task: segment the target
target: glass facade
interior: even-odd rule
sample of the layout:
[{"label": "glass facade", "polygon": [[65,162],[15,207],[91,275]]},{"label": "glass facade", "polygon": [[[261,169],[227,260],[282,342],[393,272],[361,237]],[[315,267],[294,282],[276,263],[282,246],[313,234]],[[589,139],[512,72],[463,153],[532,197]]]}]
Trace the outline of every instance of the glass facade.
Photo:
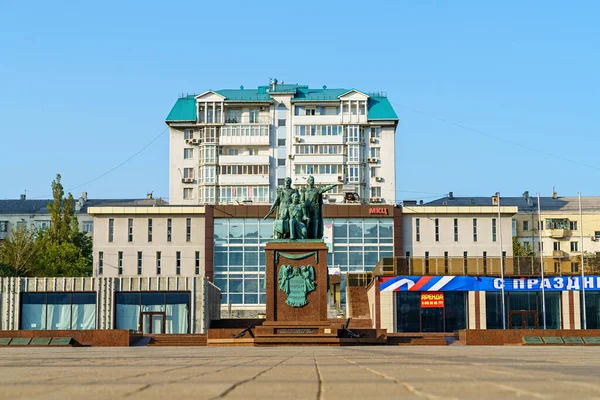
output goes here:
[{"label": "glass facade", "polygon": [[[508,329],[532,329],[543,328],[542,299],[542,293],[537,291],[527,292],[515,292],[505,291],[506,324]],[[502,312],[502,292],[486,292],[486,325],[487,329],[503,329]],[[553,292],[545,291],[546,314],[546,329],[561,329],[561,292]]]},{"label": "glass facade", "polygon": [[81,330],[96,329],[96,292],[37,292],[35,293],[23,293],[21,300],[21,329],[26,330]]},{"label": "glass facade", "polygon": [[397,311],[397,332],[454,332],[455,330],[466,329],[467,313],[467,292],[458,291],[454,292],[444,292],[444,307],[436,308],[421,308],[420,292],[409,292],[401,291],[396,293]]},{"label": "glass facade", "polygon": [[[233,219],[219,219],[214,219],[214,282],[221,290],[223,304],[248,305],[265,305],[264,277],[266,264],[264,248],[267,242],[273,238],[273,220],[263,220],[259,218]],[[344,274],[351,272],[363,272],[372,270],[381,257],[393,257],[393,222],[391,218],[385,219],[367,218],[363,219],[333,218],[325,218],[324,223],[326,231],[328,226],[332,228],[333,234],[332,246],[327,261],[329,267],[339,267],[342,274],[341,290],[342,296],[345,294],[345,283]],[[345,304],[345,298],[340,301]]]},{"label": "glass facade", "polygon": [[164,314],[165,329],[164,333],[171,334],[184,334],[189,333],[190,313],[190,292],[116,292],[115,329],[141,330],[142,326],[142,314],[147,313]]},{"label": "glass facade", "polygon": [[[600,292],[596,291],[585,291],[585,298],[586,320],[587,329],[600,329]],[[581,302],[581,320],[583,326],[583,302]]]}]

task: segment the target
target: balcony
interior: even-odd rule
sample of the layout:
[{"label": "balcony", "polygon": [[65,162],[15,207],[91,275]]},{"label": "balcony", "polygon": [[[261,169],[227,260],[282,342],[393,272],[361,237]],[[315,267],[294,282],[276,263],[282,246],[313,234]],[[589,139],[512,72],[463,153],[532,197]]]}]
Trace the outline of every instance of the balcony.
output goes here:
[{"label": "balcony", "polygon": [[219,185],[242,185],[246,186],[251,185],[269,185],[269,175],[267,174],[260,175],[248,174],[244,175],[234,174],[219,174],[218,181]]},{"label": "balcony", "polygon": [[546,236],[557,239],[563,238],[572,236],[571,235],[571,231],[568,229],[563,228],[560,228],[556,229],[546,229],[545,232],[545,236]]},{"label": "balcony", "polygon": [[298,115],[293,117],[293,121],[295,125],[337,125],[341,124],[341,115]]},{"label": "balcony", "polygon": [[238,124],[232,125],[228,124],[221,128],[221,132],[219,138],[219,144],[223,146],[252,145],[261,145],[270,146],[270,124]]},{"label": "balcony", "polygon": [[553,250],[552,257],[556,259],[561,259],[568,258],[568,254],[565,252],[561,250]]},{"label": "balcony", "polygon": [[220,155],[219,158],[219,164],[222,165],[269,165],[270,161],[270,156],[266,155]]},{"label": "balcony", "polygon": [[237,116],[233,117],[225,118],[224,124],[229,125],[271,125],[271,118],[264,116],[249,117],[247,116]]}]

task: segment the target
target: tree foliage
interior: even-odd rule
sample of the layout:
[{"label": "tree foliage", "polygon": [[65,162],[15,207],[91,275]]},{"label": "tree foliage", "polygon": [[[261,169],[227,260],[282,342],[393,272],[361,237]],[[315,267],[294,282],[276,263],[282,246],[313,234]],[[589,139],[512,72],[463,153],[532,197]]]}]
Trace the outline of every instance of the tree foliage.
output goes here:
[{"label": "tree foliage", "polygon": [[535,253],[529,244],[525,245],[524,245],[519,241],[517,237],[513,237],[512,239],[513,251],[513,256],[516,257],[534,257]]},{"label": "tree foliage", "polygon": [[37,263],[37,257],[39,253],[34,231],[28,229],[24,226],[17,226],[17,228],[12,230],[11,234],[3,241],[0,247],[0,276],[27,276],[33,274],[36,269]]},{"label": "tree foliage", "polygon": [[590,274],[596,275],[600,274],[600,254],[596,253],[584,252],[585,273]]},{"label": "tree foliage", "polygon": [[92,239],[87,235],[79,231],[77,218],[74,213],[75,207],[75,201],[71,193],[64,199],[64,189],[61,183],[61,177],[59,173],[52,183],[53,201],[48,203],[47,208],[50,214],[51,223],[50,228],[36,232],[29,231],[25,228],[19,228],[13,231],[10,236],[0,247],[0,262],[3,266],[0,270],[0,275],[37,276],[55,277],[60,276],[90,276],[92,272]]}]

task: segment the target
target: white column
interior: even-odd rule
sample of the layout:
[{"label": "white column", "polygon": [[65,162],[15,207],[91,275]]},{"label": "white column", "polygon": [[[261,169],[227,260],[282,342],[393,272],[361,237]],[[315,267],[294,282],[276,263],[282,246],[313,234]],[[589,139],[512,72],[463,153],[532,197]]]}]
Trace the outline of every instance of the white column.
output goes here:
[{"label": "white column", "polygon": [[561,313],[562,325],[563,329],[573,329],[570,322],[570,311],[569,296],[569,292],[567,291],[562,291],[561,294]]},{"label": "white column", "polygon": [[208,109],[208,102],[204,102],[204,123],[208,122],[207,121]]},{"label": "white column", "polygon": [[479,291],[481,292],[476,292],[479,294],[480,298],[480,316],[479,314],[480,322],[480,329],[487,329],[487,324],[486,317],[487,319],[486,298],[486,292],[484,291]]},{"label": "white column", "polygon": [[467,323],[468,329],[476,329],[476,318],[480,318],[479,317],[476,313],[475,302],[475,298],[476,292],[472,291],[469,291],[468,294],[468,325]]}]

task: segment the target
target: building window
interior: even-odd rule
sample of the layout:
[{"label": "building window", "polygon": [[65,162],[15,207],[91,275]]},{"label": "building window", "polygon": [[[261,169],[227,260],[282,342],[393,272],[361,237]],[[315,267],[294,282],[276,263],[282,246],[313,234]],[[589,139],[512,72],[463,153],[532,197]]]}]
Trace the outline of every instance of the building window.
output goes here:
[{"label": "building window", "polygon": [[170,242],[171,242],[172,238],[172,219],[168,218],[170,219],[167,219],[167,241]]},{"label": "building window", "polygon": [[285,127],[286,125],[286,120],[284,119],[278,119],[278,127]]},{"label": "building window", "polygon": [[200,253],[201,252],[197,251],[195,253],[195,274],[198,275],[200,274]]},{"label": "building window", "polygon": [[595,231],[594,235],[595,239],[600,239],[600,231]]},{"label": "building window", "polygon": [[176,275],[180,275],[181,271],[181,253],[182,252],[178,251],[176,253]]},{"label": "building window", "polygon": [[139,251],[137,253],[137,275],[142,275],[142,253],[143,252]]},{"label": "building window", "polygon": [[418,243],[420,240],[420,220],[418,217],[415,221],[415,227],[416,239],[415,239]]},{"label": "building window", "polygon": [[277,160],[278,162],[278,166],[285,166],[286,164],[286,160],[284,159],[279,159]]},{"label": "building window", "polygon": [[93,231],[93,222],[84,222],[83,225],[83,232],[86,233],[92,233]]},{"label": "building window", "polygon": [[463,272],[466,276],[467,273],[468,263],[468,252],[466,251],[464,252],[463,253]]},{"label": "building window", "polygon": [[487,272],[487,251],[484,251],[483,254],[483,270],[484,276]]},{"label": "building window", "polygon": [[103,253],[102,251],[98,253],[99,265],[99,275],[103,275]]},{"label": "building window", "polygon": [[428,272],[429,264],[429,251],[425,251],[425,266],[427,269]]},{"label": "building window", "polygon": [[578,242],[570,242],[570,251],[572,252],[576,252],[580,251],[578,249]]},{"label": "building window", "polygon": [[109,242],[113,242],[114,240],[114,219],[109,219],[109,229],[108,240]]},{"label": "building window", "polygon": [[132,242],[133,240],[133,219],[128,219],[128,242]]},{"label": "building window", "polygon": [[186,221],[186,241],[189,242],[191,241],[191,218],[187,218]]},{"label": "building window", "polygon": [[158,251],[156,253],[156,274],[159,275],[161,274],[161,266],[162,262],[161,257],[161,253],[162,252]]},{"label": "building window", "polygon": [[372,187],[370,188],[371,192],[371,198],[381,198],[381,187]]},{"label": "building window", "polygon": [[371,173],[371,175],[370,173],[371,178],[375,178],[379,176],[380,176],[379,170],[380,172],[380,167],[371,167],[370,169]]},{"label": "building window", "polygon": [[477,242],[477,220],[475,217],[473,220],[473,241],[476,242]]},{"label": "building window", "polygon": [[0,221],[0,233],[7,233],[8,231],[8,221]]},{"label": "building window", "polygon": [[30,292],[21,294],[20,329],[25,330],[91,330],[96,329],[96,292]]},{"label": "building window", "polygon": [[576,221],[570,221],[570,230],[578,230],[578,222]]},{"label": "building window", "polygon": [[148,219],[148,242],[152,242],[152,223],[153,223],[152,219]]},{"label": "building window", "polygon": [[448,272],[449,266],[449,257],[448,259],[449,254],[448,251],[444,251],[444,271],[447,275]]},{"label": "building window", "polygon": [[278,139],[278,146],[282,147],[286,146],[286,139]]},{"label": "building window", "polygon": [[434,221],[435,229],[435,241],[438,242],[439,242],[439,220],[437,217]]},{"label": "building window", "polygon": [[458,228],[458,219],[455,218],[454,221],[454,240],[456,243],[459,239]]},{"label": "building window", "polygon": [[381,154],[380,149],[379,147],[371,147],[369,150],[370,157],[373,158],[379,159]]},{"label": "building window", "polygon": [[183,171],[183,178],[188,179],[194,179],[194,168],[190,168],[184,168]]},{"label": "building window", "polygon": [[524,241],[523,244],[524,249],[525,249],[529,248],[530,244],[528,241]]},{"label": "building window", "polygon": [[186,159],[193,159],[193,148],[184,148],[184,154],[183,158]]},{"label": "building window", "polygon": [[560,251],[561,249],[560,242],[553,242],[553,250],[556,251]]},{"label": "building window", "polygon": [[359,167],[357,166],[349,166],[348,168],[349,174],[348,181],[351,182],[359,182],[360,178],[359,173]]},{"label": "building window", "polygon": [[578,272],[579,272],[579,262],[577,262],[573,261],[572,263],[571,261],[571,271],[575,273]]},{"label": "building window", "polygon": [[370,130],[370,138],[372,138],[379,139],[381,136],[381,128],[379,127],[371,127]]},{"label": "building window", "polygon": [[192,129],[185,129],[184,132],[184,140],[193,139],[194,134],[193,136],[194,130]]},{"label": "building window", "polygon": [[185,200],[189,200],[193,199],[193,188],[184,188],[183,191],[183,199]]},{"label": "building window", "polygon": [[528,231],[529,229],[529,221],[522,221],[522,227],[523,231]]},{"label": "building window", "polygon": [[124,252],[120,251],[118,253],[118,275],[122,275],[123,273],[123,253]]},{"label": "building window", "polygon": [[492,220],[492,241],[495,242],[496,242],[497,238],[497,233],[496,220],[494,217]]}]

